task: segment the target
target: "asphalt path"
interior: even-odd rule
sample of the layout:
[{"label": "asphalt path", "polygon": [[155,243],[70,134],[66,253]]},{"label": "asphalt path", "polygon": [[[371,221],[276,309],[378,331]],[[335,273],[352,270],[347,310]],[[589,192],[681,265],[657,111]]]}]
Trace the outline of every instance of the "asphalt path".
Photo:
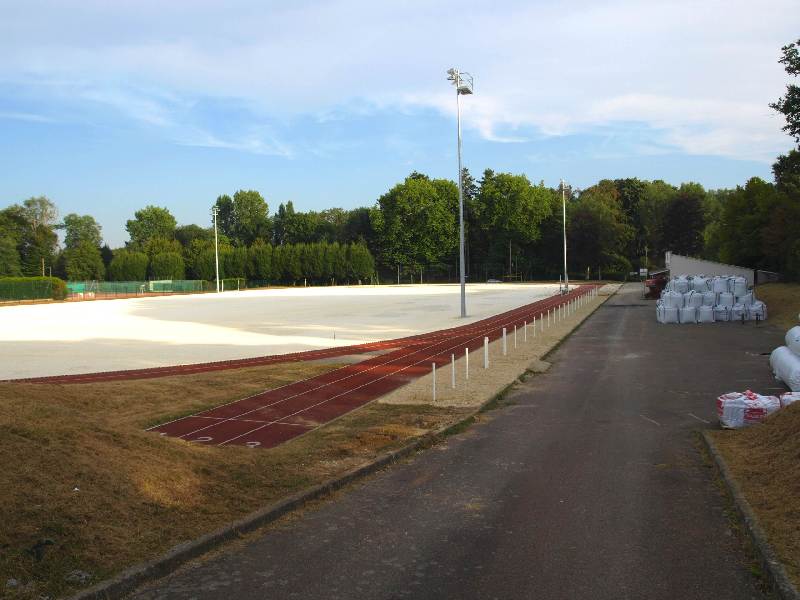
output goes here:
[{"label": "asphalt path", "polygon": [[321,506],[186,568],[134,595],[136,599],[395,598],[689,599],[763,598],[744,551],[725,514],[726,503],[699,449],[697,430],[715,426],[715,398],[719,393],[750,388],[767,393],[777,387],[768,370],[766,353],[781,341],[781,332],[764,324],[658,325],[653,302],[641,300],[639,286],[625,286],[552,354],[552,369],[521,384],[508,396],[509,405],[490,413],[492,418],[341,493]]}]

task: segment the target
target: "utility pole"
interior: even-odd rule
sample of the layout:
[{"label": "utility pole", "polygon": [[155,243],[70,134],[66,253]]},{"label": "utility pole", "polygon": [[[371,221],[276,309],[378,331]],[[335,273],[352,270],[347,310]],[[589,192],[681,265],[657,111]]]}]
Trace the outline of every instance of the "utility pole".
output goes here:
[{"label": "utility pole", "polygon": [[565,183],[562,177],[561,181],[562,197],[562,211],[563,233],[563,244],[564,266],[564,277],[565,289],[568,294],[569,290],[568,276],[567,265],[567,249],[566,226],[565,190]]},{"label": "utility pole", "polygon": [[214,227],[215,255],[215,264],[216,286],[216,292],[220,293],[219,267],[218,237],[217,228],[217,222],[218,208],[215,204],[212,208]]}]

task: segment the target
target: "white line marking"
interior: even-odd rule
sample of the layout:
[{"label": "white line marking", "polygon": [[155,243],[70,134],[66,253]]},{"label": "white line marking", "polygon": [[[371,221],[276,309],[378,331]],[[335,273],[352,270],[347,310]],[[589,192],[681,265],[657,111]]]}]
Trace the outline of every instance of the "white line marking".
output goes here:
[{"label": "white line marking", "polygon": [[692,413],[687,413],[688,415],[697,420],[706,424],[708,424],[711,422],[710,421],[703,419],[697,416]]},{"label": "white line marking", "polygon": [[639,416],[644,419],[658,426],[660,426],[662,425],[658,422],[652,419],[640,414]]}]

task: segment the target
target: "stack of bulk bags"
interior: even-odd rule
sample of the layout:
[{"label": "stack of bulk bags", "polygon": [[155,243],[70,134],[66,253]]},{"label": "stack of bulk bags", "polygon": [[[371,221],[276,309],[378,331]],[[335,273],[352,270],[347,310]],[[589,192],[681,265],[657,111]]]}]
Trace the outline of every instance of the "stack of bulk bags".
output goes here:
[{"label": "stack of bulk bags", "polygon": [[709,280],[702,275],[695,275],[691,280],[691,284],[690,286],[691,290],[702,293],[710,290],[710,284]]},{"label": "stack of bulk bags", "polygon": [[662,293],[662,297],[657,303],[657,320],[661,323],[679,323],[679,310],[683,308],[684,304],[684,295],[676,291],[667,290]]},{"label": "stack of bulk bags", "polygon": [[728,282],[728,278],[726,277],[717,276],[712,279],[711,284],[711,290],[716,294],[729,291]]},{"label": "stack of bulk bags", "polygon": [[781,400],[774,396],[764,396],[748,390],[743,393],[736,392],[725,394],[717,398],[717,413],[722,427],[734,429],[762,422],[766,417],[780,409],[782,405]]},{"label": "stack of bulk bags", "polygon": [[712,307],[717,304],[717,295],[712,291],[702,292],[702,306]]},{"label": "stack of bulk bags", "polygon": [[689,323],[697,323],[696,308],[692,306],[685,306],[679,310],[679,315],[680,323],[684,324]]},{"label": "stack of bulk bags", "polygon": [[748,290],[747,281],[744,277],[720,276],[708,278],[703,275],[688,275],[682,274],[670,280],[662,293],[661,299],[658,304],[663,305],[663,309],[657,309],[658,322],[705,323],[721,321],[767,320],[767,308],[764,303],[756,299],[753,291]]},{"label": "stack of bulk bags", "polygon": [[742,277],[732,277],[729,281],[730,288],[728,289],[736,296],[742,296],[747,293],[747,280]]},{"label": "stack of bulk bags", "polygon": [[689,291],[689,283],[688,279],[686,275],[680,275],[673,280],[673,291],[683,294]]},{"label": "stack of bulk bags", "polygon": [[787,332],[785,339],[786,345],[777,348],[770,354],[770,365],[776,378],[782,381],[794,392],[800,391],[800,326],[795,326]]},{"label": "stack of bulk bags", "polygon": [[697,309],[697,323],[713,323],[715,320],[714,310],[712,306],[708,305],[703,305]]}]

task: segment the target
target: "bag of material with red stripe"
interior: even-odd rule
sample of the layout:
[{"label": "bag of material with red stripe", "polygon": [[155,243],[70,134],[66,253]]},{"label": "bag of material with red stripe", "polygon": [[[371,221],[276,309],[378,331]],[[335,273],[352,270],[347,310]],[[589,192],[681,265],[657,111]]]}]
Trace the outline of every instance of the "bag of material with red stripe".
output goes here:
[{"label": "bag of material with red stripe", "polygon": [[776,396],[764,396],[748,390],[743,393],[735,392],[721,395],[717,400],[717,410],[720,423],[723,428],[735,429],[761,422],[769,415],[781,408],[781,402]]}]

